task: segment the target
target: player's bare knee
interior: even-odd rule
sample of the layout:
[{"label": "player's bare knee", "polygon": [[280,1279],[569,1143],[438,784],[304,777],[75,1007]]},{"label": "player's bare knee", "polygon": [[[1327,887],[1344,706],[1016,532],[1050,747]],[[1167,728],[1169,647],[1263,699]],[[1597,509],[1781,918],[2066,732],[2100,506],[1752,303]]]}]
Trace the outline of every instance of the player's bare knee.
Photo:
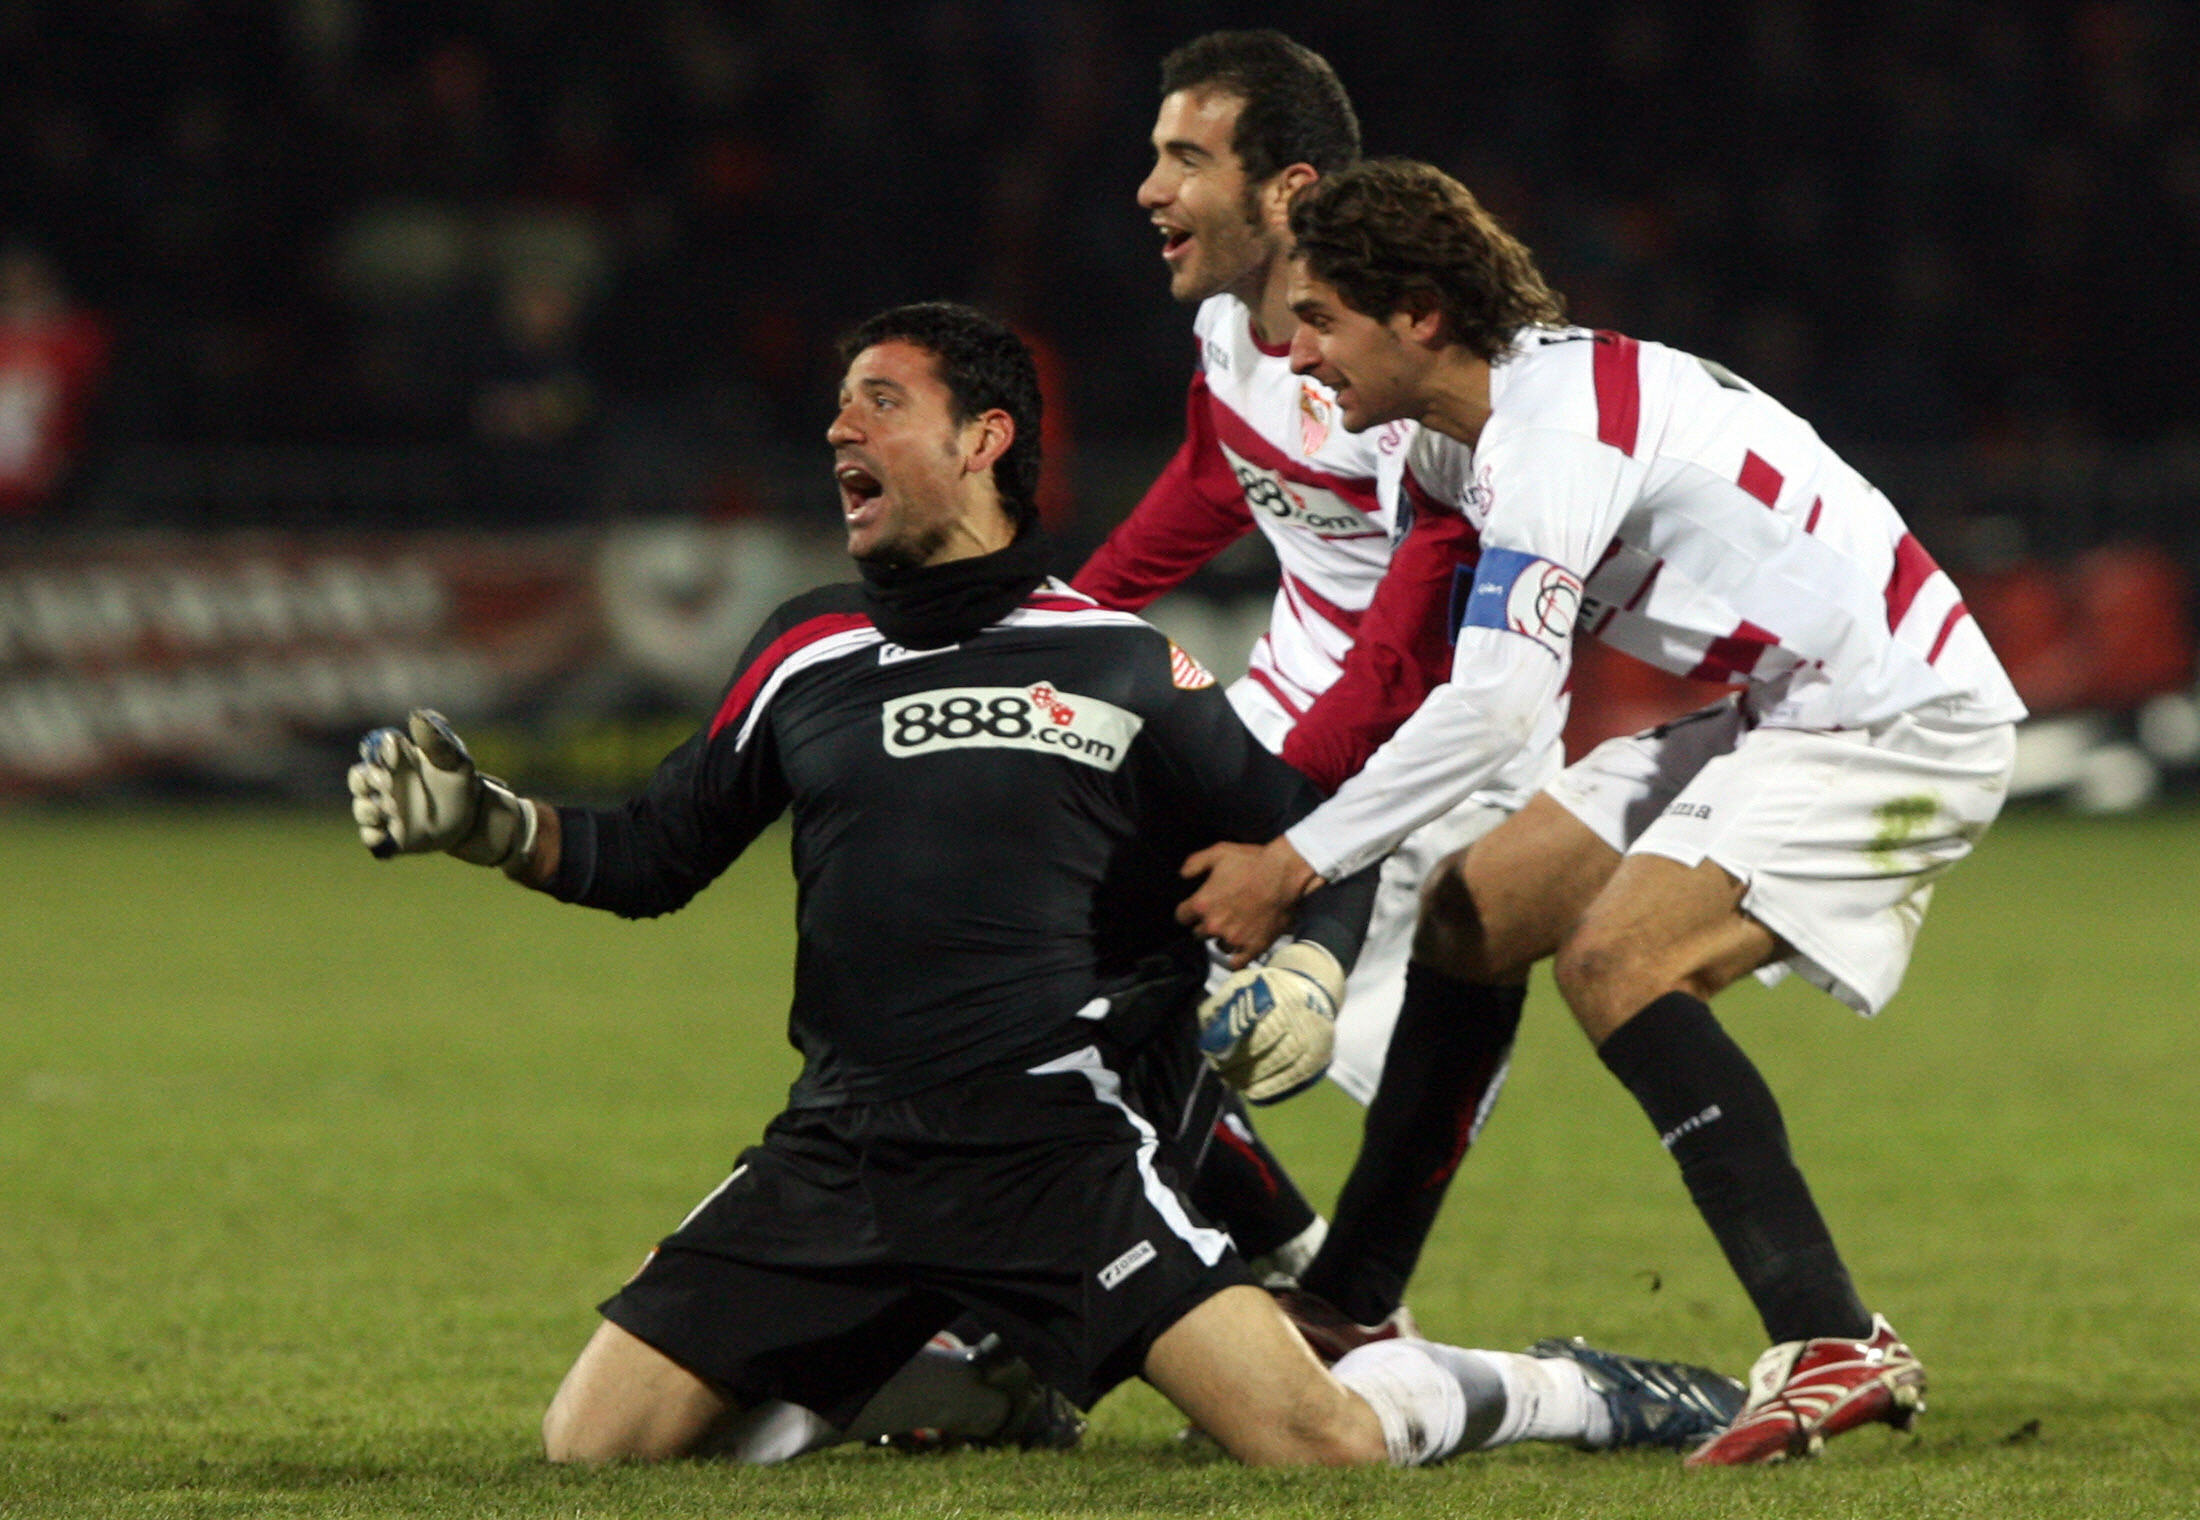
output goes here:
[{"label": "player's bare knee", "polygon": [[1554,983],[1588,1037],[1599,1042],[1659,993],[1651,988],[1650,971],[1635,947],[1597,935],[1593,930],[1582,929],[1569,936],[1554,955],[1552,967]]},{"label": "player's bare knee", "polygon": [[541,1428],[543,1454],[549,1462],[562,1465],[599,1463],[611,1459],[611,1454],[591,1451],[581,1439],[581,1422],[577,1420],[570,1400],[560,1394],[544,1412]]},{"label": "player's bare knee", "polygon": [[1468,980],[1485,980],[1491,973],[1481,915],[1466,869],[1467,850],[1449,855],[1432,871],[1421,892],[1421,903],[1412,952],[1415,959],[1453,976]]},{"label": "player's bare knee", "polygon": [[598,1465],[627,1460],[661,1460],[681,1453],[653,1442],[647,1424],[620,1417],[616,1411],[590,1407],[587,1401],[562,1388],[543,1415],[542,1437],[545,1459],[558,1465]]}]

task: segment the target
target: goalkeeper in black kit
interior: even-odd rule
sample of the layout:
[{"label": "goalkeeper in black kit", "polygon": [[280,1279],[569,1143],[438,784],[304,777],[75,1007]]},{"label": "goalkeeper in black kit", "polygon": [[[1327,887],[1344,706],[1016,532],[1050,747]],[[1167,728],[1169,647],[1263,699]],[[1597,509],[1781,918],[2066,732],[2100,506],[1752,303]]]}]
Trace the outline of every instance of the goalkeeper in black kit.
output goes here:
[{"label": "goalkeeper in black kit", "polygon": [[[849,550],[864,579],[794,597],[756,635],[711,718],[624,807],[590,811],[529,800],[477,772],[449,725],[429,711],[368,736],[350,779],[356,823],[377,856],[442,849],[564,900],[639,918],[676,910],[719,875],[774,818],[791,809],[799,937],[790,1033],[804,1060],[787,1108],[617,1294],[544,1416],[545,1450],[554,1461],[794,1453],[858,1424],[946,1323],[975,1318],[1079,1408],[1134,1374],[1146,1378],[1234,1456],[1254,1463],[1418,1463],[1516,1439],[1677,1445],[1720,1426],[1741,1395],[1730,1379],[1553,1342],[1521,1357],[1403,1340],[1371,1345],[1324,1369],[1247,1270],[1226,1228],[1194,1203],[1176,1138],[1201,1046],[1236,1087],[1275,1097],[1320,1077],[1337,997],[1367,918],[1370,881],[1350,878],[1302,902],[1293,943],[1199,1003],[1206,957],[1174,918],[1184,856],[1212,840],[1265,841],[1320,800],[1314,788],[1253,741],[1200,665],[1135,616],[1108,611],[1051,578],[1032,521],[1040,402],[1030,354],[1005,328],[968,308],[930,303],[882,313],[850,336],[832,443]],[[775,1410],[813,1422],[775,1447],[759,1419]]]}]

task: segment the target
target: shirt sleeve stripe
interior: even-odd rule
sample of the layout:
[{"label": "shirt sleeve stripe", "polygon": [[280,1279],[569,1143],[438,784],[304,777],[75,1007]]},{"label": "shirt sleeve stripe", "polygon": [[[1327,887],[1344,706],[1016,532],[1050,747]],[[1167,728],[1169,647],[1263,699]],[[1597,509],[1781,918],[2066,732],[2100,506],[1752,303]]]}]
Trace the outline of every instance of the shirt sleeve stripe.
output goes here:
[{"label": "shirt sleeve stripe", "polygon": [[1884,592],[1887,610],[1887,624],[1890,630],[1899,627],[1920,590],[1940,570],[1936,563],[1914,534],[1905,533],[1895,548],[1894,567]]},{"label": "shirt sleeve stripe", "polygon": [[1947,613],[1927,656],[1927,665],[1936,664],[1951,634],[1962,619],[1968,615],[1967,605],[1959,600]]},{"label": "shirt sleeve stripe", "polygon": [[743,714],[769,679],[795,654],[827,637],[872,626],[869,617],[858,612],[820,615],[796,625],[773,641],[741,674],[721,704],[711,724],[708,735],[713,739]]},{"label": "shirt sleeve stripe", "polygon": [[1616,332],[1598,330],[1593,337],[1593,375],[1598,411],[1598,439],[1632,457],[1637,446],[1641,404],[1641,385],[1638,341]]},{"label": "shirt sleeve stripe", "polygon": [[1753,451],[1746,451],[1738,479],[1738,483],[1744,491],[1769,507],[1775,506],[1784,478],[1778,470]]}]

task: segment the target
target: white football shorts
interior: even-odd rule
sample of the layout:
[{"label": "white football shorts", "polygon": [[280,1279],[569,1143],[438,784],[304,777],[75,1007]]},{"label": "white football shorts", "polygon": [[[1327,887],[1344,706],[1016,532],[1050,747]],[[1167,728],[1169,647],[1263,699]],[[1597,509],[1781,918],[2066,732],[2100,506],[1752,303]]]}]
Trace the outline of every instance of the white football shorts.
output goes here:
[{"label": "white football shorts", "polygon": [[1865,1016],[1881,1010],[1900,986],[1936,880],[1970,851],[2001,810],[2015,758],[2014,726],[1959,727],[1928,706],[1864,731],[1819,731],[1747,726],[1738,703],[1728,700],[1640,734],[1608,740],[1570,766],[1546,790],[1615,850],[1664,856],[1690,867],[1710,859],[1747,886],[1740,907],[1792,946],[1793,954],[1756,972],[1768,986],[1793,972]]}]

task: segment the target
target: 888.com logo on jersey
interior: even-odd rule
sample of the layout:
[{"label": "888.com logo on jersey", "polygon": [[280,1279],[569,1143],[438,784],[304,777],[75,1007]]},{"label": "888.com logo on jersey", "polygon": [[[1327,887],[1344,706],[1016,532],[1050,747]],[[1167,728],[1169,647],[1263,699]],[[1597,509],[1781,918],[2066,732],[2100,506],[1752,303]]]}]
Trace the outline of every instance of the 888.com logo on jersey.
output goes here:
[{"label": "888.com logo on jersey", "polygon": [[1014,748],[1058,756],[1110,772],[1117,770],[1144,721],[1141,716],[1097,699],[1064,692],[1044,681],[1027,687],[963,687],[936,689],[893,699],[882,706],[886,752],[900,758],[962,748]]}]

